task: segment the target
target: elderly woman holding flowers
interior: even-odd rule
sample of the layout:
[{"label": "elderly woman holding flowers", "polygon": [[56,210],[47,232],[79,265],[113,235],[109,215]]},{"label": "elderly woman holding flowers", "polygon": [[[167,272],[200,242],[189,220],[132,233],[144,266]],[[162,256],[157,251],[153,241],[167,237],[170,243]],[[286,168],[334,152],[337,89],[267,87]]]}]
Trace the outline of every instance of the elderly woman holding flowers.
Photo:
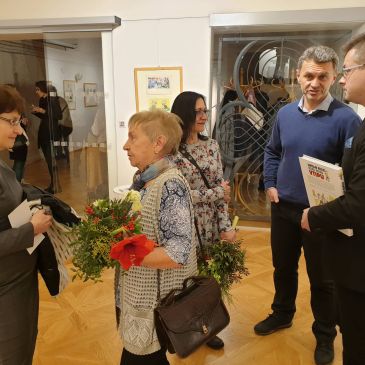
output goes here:
[{"label": "elderly woman holding flowers", "polygon": [[131,188],[140,192],[142,207],[140,220],[143,232],[149,240],[156,242],[156,247],[144,257],[139,266],[134,265],[117,276],[116,295],[116,304],[119,309],[119,329],[124,345],[121,360],[122,365],[167,365],[166,349],[161,346],[157,337],[154,321],[154,309],[157,305],[158,300],[168,294],[170,290],[182,286],[184,279],[197,273],[195,246],[193,232],[193,221],[192,203],[188,183],[174,165],[172,156],[177,152],[182,134],[179,118],[172,114],[157,110],[137,113],[130,118],[129,125],[128,139],[124,146],[129,158],[131,165],[138,168]]}]

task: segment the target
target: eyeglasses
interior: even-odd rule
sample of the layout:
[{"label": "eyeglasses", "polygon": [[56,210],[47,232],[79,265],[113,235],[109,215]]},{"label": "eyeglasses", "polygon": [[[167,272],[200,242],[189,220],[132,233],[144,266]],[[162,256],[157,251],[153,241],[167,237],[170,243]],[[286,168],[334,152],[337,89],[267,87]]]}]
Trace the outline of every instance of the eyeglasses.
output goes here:
[{"label": "eyeglasses", "polygon": [[196,115],[200,117],[204,115],[209,116],[210,112],[210,110],[206,109],[200,110],[201,109],[197,110],[194,110]]},{"label": "eyeglasses", "polygon": [[343,67],[341,72],[340,75],[341,76],[345,78],[347,78],[351,73],[353,71],[357,69],[365,66],[365,63],[360,65],[355,65],[347,67]]},{"label": "eyeglasses", "polygon": [[11,119],[4,117],[0,116],[0,120],[2,120],[7,122],[13,127],[17,127],[15,126],[21,125],[19,124],[23,121],[22,120],[21,118],[17,119]]}]

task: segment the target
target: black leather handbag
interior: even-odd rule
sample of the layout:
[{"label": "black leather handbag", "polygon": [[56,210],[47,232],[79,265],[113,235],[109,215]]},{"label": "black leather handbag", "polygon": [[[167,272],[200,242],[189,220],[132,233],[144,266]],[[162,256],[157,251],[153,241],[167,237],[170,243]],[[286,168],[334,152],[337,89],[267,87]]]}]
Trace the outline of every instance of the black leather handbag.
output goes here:
[{"label": "black leather handbag", "polygon": [[199,276],[193,276],[184,280],[182,289],[174,289],[164,298],[160,300],[159,304],[155,309],[155,323],[157,333],[161,346],[166,348],[171,353],[175,353],[182,358],[186,357],[217,334],[229,324],[230,319],[229,314],[221,297],[221,291],[219,285],[215,279],[211,277]]}]

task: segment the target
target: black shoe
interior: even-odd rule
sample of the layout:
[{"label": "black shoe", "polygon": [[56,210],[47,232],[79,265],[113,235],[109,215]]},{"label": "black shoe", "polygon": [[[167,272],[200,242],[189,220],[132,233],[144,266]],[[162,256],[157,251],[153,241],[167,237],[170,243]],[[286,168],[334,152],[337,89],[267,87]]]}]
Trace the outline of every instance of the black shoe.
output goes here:
[{"label": "black shoe", "polygon": [[213,349],[218,350],[224,347],[224,343],[222,339],[217,336],[215,336],[207,342],[206,343],[207,346]]},{"label": "black shoe", "polygon": [[333,342],[317,342],[317,343],[314,354],[315,363],[318,365],[324,365],[332,363],[334,359],[334,347]]},{"label": "black shoe", "polygon": [[275,332],[280,329],[288,328],[292,326],[292,321],[290,320],[285,319],[281,318],[273,313],[269,315],[266,319],[258,323],[254,326],[254,330],[257,335],[268,335]]}]

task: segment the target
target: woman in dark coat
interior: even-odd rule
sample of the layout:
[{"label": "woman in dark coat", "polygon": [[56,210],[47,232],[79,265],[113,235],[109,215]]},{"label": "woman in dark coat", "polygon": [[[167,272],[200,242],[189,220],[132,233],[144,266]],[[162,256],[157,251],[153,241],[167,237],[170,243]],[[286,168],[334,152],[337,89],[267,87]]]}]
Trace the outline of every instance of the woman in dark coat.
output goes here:
[{"label": "woman in dark coat", "polygon": [[55,159],[55,155],[53,147],[53,141],[60,141],[59,132],[58,120],[62,119],[62,114],[58,100],[55,94],[54,96],[49,92],[50,87],[46,81],[38,81],[35,83],[36,89],[36,93],[39,98],[39,107],[33,106],[32,113],[42,120],[41,121],[38,132],[38,147],[41,148],[46,161],[51,179],[49,187],[44,189],[51,193],[60,192],[60,190],[57,173],[57,169]]},{"label": "woman in dark coat", "polygon": [[[22,201],[22,189],[16,178],[14,171],[8,167],[6,163],[0,159],[0,365],[31,365],[37,335],[38,305],[39,301],[38,296],[37,259],[37,250],[30,255],[26,249],[33,246],[34,236],[44,232],[50,227],[52,218],[43,211],[39,211],[33,215],[31,221],[16,228],[11,228],[8,218],[9,213],[13,211]],[[0,86],[0,150],[7,150],[12,148],[16,137],[22,133],[20,126],[20,114],[23,108],[23,101],[18,92],[9,86]]]}]

